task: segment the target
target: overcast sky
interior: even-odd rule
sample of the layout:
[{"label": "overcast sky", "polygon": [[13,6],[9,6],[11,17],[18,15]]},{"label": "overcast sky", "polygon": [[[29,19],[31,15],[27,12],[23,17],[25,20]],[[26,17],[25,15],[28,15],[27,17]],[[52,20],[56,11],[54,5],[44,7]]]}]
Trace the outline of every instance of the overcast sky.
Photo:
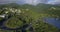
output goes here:
[{"label": "overcast sky", "polygon": [[41,3],[52,4],[60,4],[60,0],[0,0],[0,4],[9,3],[16,3],[23,4],[27,3],[28,4],[32,4],[37,5],[35,4]]}]

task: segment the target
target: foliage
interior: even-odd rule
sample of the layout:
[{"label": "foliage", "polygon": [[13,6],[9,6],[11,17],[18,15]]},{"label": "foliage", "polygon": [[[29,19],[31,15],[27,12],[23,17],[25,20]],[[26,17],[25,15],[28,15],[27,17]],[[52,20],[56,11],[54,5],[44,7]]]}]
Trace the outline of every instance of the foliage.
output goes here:
[{"label": "foliage", "polygon": [[[3,25],[7,27],[12,29],[19,28],[23,27],[24,25],[29,24],[26,26],[31,25],[33,27],[33,31],[36,32],[60,32],[59,29],[49,24],[44,22],[43,19],[45,17],[53,17],[51,16],[55,17],[60,16],[59,12],[60,11],[56,9],[55,11],[54,9],[48,10],[52,7],[60,7],[58,6],[51,5],[43,4],[39,4],[36,6],[26,4],[24,5],[20,5],[13,3],[10,4],[6,4],[1,6],[0,4],[0,11],[1,9],[3,13],[0,13],[1,14],[5,14],[5,11],[9,11],[10,12],[6,15],[11,16],[8,20],[3,23]],[[21,9],[21,13],[19,14],[13,13],[8,10],[10,9],[4,10],[2,9],[6,7],[7,8],[8,8]],[[22,29],[18,29],[17,31],[21,32]],[[29,28],[25,31],[30,32]],[[27,9],[29,10],[26,10]],[[11,31],[12,31],[12,30],[11,29]]]},{"label": "foliage", "polygon": [[11,18],[4,23],[6,27],[16,29],[14,28],[18,28],[22,26],[23,25],[22,21],[21,21],[17,18],[13,17]]}]

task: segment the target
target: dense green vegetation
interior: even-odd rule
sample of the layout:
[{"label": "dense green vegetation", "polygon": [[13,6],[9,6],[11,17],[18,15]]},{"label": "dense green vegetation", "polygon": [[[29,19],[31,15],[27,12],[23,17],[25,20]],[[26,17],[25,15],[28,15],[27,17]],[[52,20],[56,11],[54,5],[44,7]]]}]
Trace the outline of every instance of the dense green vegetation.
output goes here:
[{"label": "dense green vegetation", "polygon": [[23,25],[22,21],[21,21],[17,18],[13,17],[10,19],[5,23],[4,24],[9,28],[14,28],[12,29],[17,28]]},{"label": "dense green vegetation", "polygon": [[[7,27],[8,28],[14,29],[23,27],[23,26],[27,24],[32,26],[30,27],[33,27],[33,32],[60,32],[59,30],[60,30],[60,29],[57,28],[54,26],[44,22],[43,18],[46,17],[60,17],[60,13],[59,10],[60,12],[59,6],[50,5],[46,4],[39,4],[35,6],[26,4],[22,5],[17,5],[19,4],[11,3],[13,4],[8,4],[0,5],[0,15],[5,14],[6,14],[7,18],[8,17],[6,21],[4,21],[3,25]],[[1,29],[1,32],[16,32],[16,30],[6,30]],[[31,29],[30,28],[26,28],[26,32],[32,32],[30,31]],[[22,32],[22,30],[20,29],[17,30],[18,32]],[[3,18],[0,18],[0,20],[3,20]],[[53,8],[52,9],[52,7],[53,7]],[[5,19],[6,19],[6,18],[5,17]]]}]

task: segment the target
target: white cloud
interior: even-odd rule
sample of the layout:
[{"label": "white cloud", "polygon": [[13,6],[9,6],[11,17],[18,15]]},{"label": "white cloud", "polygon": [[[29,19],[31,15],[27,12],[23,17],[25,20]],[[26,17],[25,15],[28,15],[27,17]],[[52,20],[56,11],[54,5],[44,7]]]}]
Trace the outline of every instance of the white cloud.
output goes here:
[{"label": "white cloud", "polygon": [[48,1],[49,0],[23,0],[26,2],[24,3],[31,4],[35,5],[39,3],[44,3]]},{"label": "white cloud", "polygon": [[60,4],[60,0],[50,0],[52,1],[48,1],[47,4]]},{"label": "white cloud", "polygon": [[38,4],[38,0],[25,0],[25,3],[30,4],[35,4],[33,5]]},{"label": "white cloud", "polygon": [[0,0],[0,3],[9,3],[13,2],[14,4],[14,2],[22,4],[20,3],[23,3],[31,4],[35,5],[39,3],[43,3],[52,4],[60,4],[60,0]]}]

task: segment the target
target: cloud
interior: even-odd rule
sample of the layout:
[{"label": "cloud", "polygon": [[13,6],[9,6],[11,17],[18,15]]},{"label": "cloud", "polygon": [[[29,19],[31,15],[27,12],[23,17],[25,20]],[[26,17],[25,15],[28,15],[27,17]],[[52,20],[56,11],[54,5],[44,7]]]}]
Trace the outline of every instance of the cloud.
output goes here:
[{"label": "cloud", "polygon": [[24,0],[24,3],[31,4],[35,5],[39,3],[44,3],[48,1],[49,0]]},{"label": "cloud", "polygon": [[60,0],[0,0],[0,4],[7,3],[14,3],[25,4],[31,4],[35,5],[39,3],[43,3],[50,4],[60,4]]},{"label": "cloud", "polygon": [[60,4],[60,0],[51,0],[46,3],[48,4]]},{"label": "cloud", "polygon": [[15,0],[0,0],[0,4],[11,3],[17,1]]},{"label": "cloud", "polygon": [[33,5],[38,4],[38,0],[25,0],[25,3],[30,4],[35,4]]},{"label": "cloud", "polygon": [[21,3],[33,4],[35,5],[39,3],[44,3],[48,0],[0,0],[0,3],[13,3],[11,2],[15,3],[14,2],[22,4]]}]

